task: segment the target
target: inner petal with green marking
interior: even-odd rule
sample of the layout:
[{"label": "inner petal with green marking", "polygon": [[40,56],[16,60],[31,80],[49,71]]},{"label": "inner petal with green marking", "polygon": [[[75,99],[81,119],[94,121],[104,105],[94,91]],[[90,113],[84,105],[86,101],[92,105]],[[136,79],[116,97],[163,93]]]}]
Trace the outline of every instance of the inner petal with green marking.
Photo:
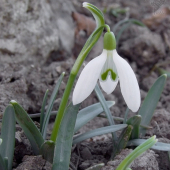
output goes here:
[{"label": "inner petal with green marking", "polygon": [[113,61],[113,53],[112,51],[108,51],[107,54],[107,58],[105,63],[103,67],[101,72],[100,79],[103,81],[107,80],[108,75],[110,75],[111,79],[114,81],[116,81],[118,77],[116,67]]}]

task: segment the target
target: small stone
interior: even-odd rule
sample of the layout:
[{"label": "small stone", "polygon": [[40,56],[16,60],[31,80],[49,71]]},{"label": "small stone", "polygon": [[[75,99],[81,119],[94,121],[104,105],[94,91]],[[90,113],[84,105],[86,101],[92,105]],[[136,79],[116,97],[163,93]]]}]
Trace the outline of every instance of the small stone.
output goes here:
[{"label": "small stone", "polygon": [[91,158],[93,157],[89,149],[87,147],[85,148],[81,151],[81,157],[85,160],[93,159]]},{"label": "small stone", "polygon": [[82,163],[79,167],[81,170],[84,170],[91,166],[91,163],[87,161],[86,161]]},{"label": "small stone", "polygon": [[57,72],[60,73],[61,73],[61,66],[57,66],[56,69]]}]

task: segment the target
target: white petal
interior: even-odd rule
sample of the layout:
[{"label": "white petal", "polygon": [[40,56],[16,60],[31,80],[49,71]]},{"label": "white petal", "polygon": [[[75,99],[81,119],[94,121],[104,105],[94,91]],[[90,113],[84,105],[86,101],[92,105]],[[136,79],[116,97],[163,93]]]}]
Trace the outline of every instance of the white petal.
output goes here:
[{"label": "white petal", "polygon": [[107,94],[111,94],[113,92],[117,85],[118,81],[118,79],[115,81],[112,80],[110,76],[109,74],[106,80],[107,81],[101,81],[101,78],[100,80],[100,84],[102,88]]},{"label": "white petal", "polygon": [[130,109],[134,112],[138,111],[141,101],[139,86],[135,75],[131,67],[127,62],[127,61],[123,59],[123,58],[118,55],[116,50],[114,50],[113,55],[113,59],[115,63],[118,73],[120,84],[122,94],[126,103],[129,108]]},{"label": "white petal", "polygon": [[89,96],[95,87],[96,84],[98,79],[101,72],[101,70],[106,60],[107,55],[107,51],[105,50],[103,50],[102,54],[99,56],[90,61],[85,67],[81,73],[74,90],[73,93],[73,105],[75,105],[82,102],[84,100]]}]

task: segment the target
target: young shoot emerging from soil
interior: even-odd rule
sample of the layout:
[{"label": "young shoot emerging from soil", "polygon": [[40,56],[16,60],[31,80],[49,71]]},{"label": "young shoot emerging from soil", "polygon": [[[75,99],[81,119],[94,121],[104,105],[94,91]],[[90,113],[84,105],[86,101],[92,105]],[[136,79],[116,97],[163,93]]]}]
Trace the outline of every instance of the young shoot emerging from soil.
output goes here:
[{"label": "young shoot emerging from soil", "polygon": [[116,50],[116,42],[114,34],[110,30],[108,26],[108,31],[104,36],[104,48],[102,54],[90,61],[85,67],[81,73],[74,90],[73,95],[73,104],[75,105],[80,103],[88,97],[92,92],[95,87],[98,80],[99,79],[100,84],[102,88],[107,94],[111,94],[114,90],[116,87],[118,83],[120,80],[120,84],[121,92],[125,101],[127,105],[133,112],[137,112],[139,108],[141,101],[139,86],[135,75],[132,69],[125,59],[119,56]]}]

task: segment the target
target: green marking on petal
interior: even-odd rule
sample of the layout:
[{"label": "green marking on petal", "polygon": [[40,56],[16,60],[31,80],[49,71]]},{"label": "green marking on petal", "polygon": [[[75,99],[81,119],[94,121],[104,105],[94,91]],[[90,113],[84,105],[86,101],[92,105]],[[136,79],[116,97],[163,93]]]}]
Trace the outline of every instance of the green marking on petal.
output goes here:
[{"label": "green marking on petal", "polygon": [[117,74],[115,72],[114,73],[112,69],[108,69],[107,71],[106,69],[106,73],[105,71],[101,76],[101,78],[103,81],[106,80],[107,77],[109,72],[111,73],[111,76],[112,80],[116,80]]}]

